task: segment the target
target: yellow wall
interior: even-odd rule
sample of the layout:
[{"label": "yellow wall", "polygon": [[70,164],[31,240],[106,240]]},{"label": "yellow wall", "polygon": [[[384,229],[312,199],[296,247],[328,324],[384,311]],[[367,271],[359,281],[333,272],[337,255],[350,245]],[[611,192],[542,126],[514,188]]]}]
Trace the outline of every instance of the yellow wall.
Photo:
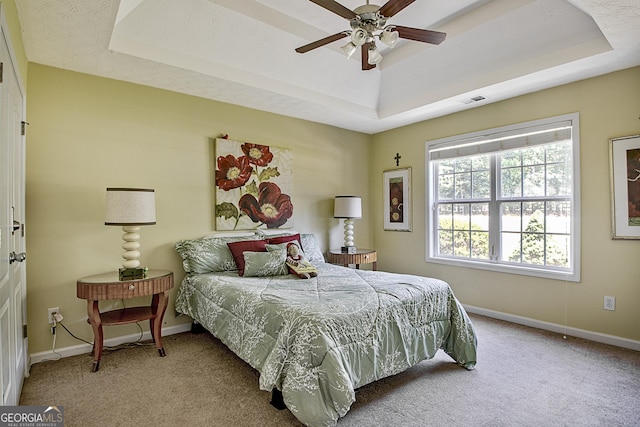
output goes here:
[{"label": "yellow wall", "polygon": [[[116,270],[121,264],[121,228],[104,226],[105,187],[143,187],[156,189],[157,225],[142,228],[141,262],[153,268],[171,269],[176,273],[177,285],[183,276],[181,262],[172,245],[180,239],[200,237],[213,231],[212,139],[226,133],[233,139],[294,149],[294,229],[314,233],[321,239],[324,250],[342,243],[342,224],[333,218],[333,197],[338,194],[360,194],[366,211],[370,211],[368,191],[370,136],[345,130],[171,92],[67,71],[31,63],[28,71],[29,85],[27,112],[30,125],[27,137],[28,311],[30,353],[51,350],[52,339],[47,322],[47,307],[60,307],[65,325],[82,338],[92,340],[92,332],[86,321],[86,303],[76,298],[76,279],[87,275]],[[363,246],[373,246],[370,220],[364,218],[356,222],[357,242]],[[138,332],[134,325],[104,328],[106,338]],[[184,317],[175,319],[173,305],[175,288],[165,318],[165,325],[174,325],[188,321]],[[81,344],[60,330],[57,340],[57,348]],[[101,307],[120,307],[117,303]]]},{"label": "yellow wall", "polygon": [[[381,133],[373,136],[373,158],[370,170],[374,241],[378,252],[378,266],[384,270],[406,272],[442,278],[450,283],[458,298],[465,304],[562,325],[582,329],[640,341],[640,241],[612,240],[610,223],[609,138],[640,134],[640,67],[630,69],[550,89]],[[581,284],[426,263],[425,230],[425,141],[573,112],[580,112],[581,188],[582,212],[581,224],[582,276]],[[383,231],[382,207],[382,171],[395,167],[394,155],[397,151],[402,156],[400,167],[411,166],[413,175],[413,232]],[[616,296],[616,311],[603,311],[604,295]]]}]

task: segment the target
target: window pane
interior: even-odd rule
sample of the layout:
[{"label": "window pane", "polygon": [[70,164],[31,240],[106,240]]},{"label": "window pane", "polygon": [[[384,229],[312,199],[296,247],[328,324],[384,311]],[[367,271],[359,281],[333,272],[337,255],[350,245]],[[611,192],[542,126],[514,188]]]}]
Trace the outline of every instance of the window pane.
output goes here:
[{"label": "window pane", "polygon": [[439,240],[439,247],[438,247],[440,255],[453,255],[453,233],[450,231],[441,230],[438,232]]},{"label": "window pane", "polygon": [[538,265],[544,265],[545,261],[545,247],[544,234],[540,233],[522,233],[522,263]]},{"label": "window pane", "polygon": [[446,160],[442,160],[438,162],[438,167],[440,175],[441,174],[450,174],[454,172],[455,159],[448,159]]},{"label": "window pane", "polygon": [[503,261],[507,261],[521,263],[521,235],[518,233],[501,233],[501,246],[502,250],[500,259]]},{"label": "window pane", "polygon": [[453,205],[454,213],[454,224],[453,228],[456,230],[469,230],[470,226],[470,221],[469,204],[457,204]]},{"label": "window pane", "polygon": [[438,186],[438,200],[449,200],[454,198],[454,193],[453,176],[454,175],[450,174],[439,175]]},{"label": "window pane", "polygon": [[471,158],[464,158],[460,159],[456,159],[455,164],[455,172],[466,172],[471,170],[472,163]]},{"label": "window pane", "polygon": [[501,156],[501,168],[513,167],[517,167],[521,166],[521,155],[520,150],[510,151],[504,152]]},{"label": "window pane", "polygon": [[547,265],[561,267],[569,267],[569,236],[565,235],[547,235]]},{"label": "window pane", "polygon": [[489,231],[489,203],[476,203],[471,205],[471,229],[476,230]]},{"label": "window pane", "polygon": [[544,232],[544,222],[545,202],[522,202],[523,218],[523,224],[525,224],[525,231]]},{"label": "window pane", "polygon": [[566,142],[557,143],[546,146],[546,151],[547,157],[546,159],[547,163],[569,163],[571,159],[571,148],[570,141],[564,141]]},{"label": "window pane", "polygon": [[472,197],[476,199],[483,198],[490,198],[490,171],[481,171],[477,172],[472,172],[472,180],[473,184],[472,191]]},{"label": "window pane", "polygon": [[489,233],[481,231],[471,231],[471,258],[489,259]]},{"label": "window pane", "polygon": [[551,201],[547,202],[546,221],[546,231],[550,233],[570,234],[571,221],[570,208],[570,203],[567,201],[557,202],[559,201]]},{"label": "window pane", "polygon": [[490,166],[491,155],[482,155],[478,156],[472,157],[472,169],[475,171],[485,170],[489,170]]},{"label": "window pane", "polygon": [[541,197],[545,195],[545,170],[544,166],[527,166],[522,168],[523,178],[523,197]]},{"label": "window pane", "polygon": [[521,190],[521,168],[508,168],[501,170],[501,191],[500,193],[503,198],[519,197],[522,195]]},{"label": "window pane", "polygon": [[545,160],[545,151],[544,147],[540,146],[539,146],[529,148],[521,150],[522,155],[522,164],[526,166],[527,165],[539,165],[544,164]]},{"label": "window pane", "polygon": [[571,189],[571,168],[566,164],[563,163],[559,164],[552,164],[547,167],[547,194],[550,196],[566,196],[570,195]]},{"label": "window pane", "polygon": [[509,202],[507,203],[501,203],[501,230],[504,231],[522,232],[521,202]]},{"label": "window pane", "polygon": [[455,176],[455,198],[459,200],[462,199],[467,199],[471,197],[471,175],[470,171],[465,173],[457,173]]},{"label": "window pane", "polygon": [[470,253],[470,232],[466,231],[454,231],[454,255],[462,257],[469,257]]},{"label": "window pane", "polygon": [[439,229],[444,230],[452,230],[453,223],[452,218],[453,220],[453,212],[451,204],[442,204],[438,206],[438,225]]},{"label": "window pane", "polygon": [[544,265],[545,259],[544,221],[543,206],[537,202],[535,203],[523,203],[524,218],[526,225],[522,238],[522,263]]}]

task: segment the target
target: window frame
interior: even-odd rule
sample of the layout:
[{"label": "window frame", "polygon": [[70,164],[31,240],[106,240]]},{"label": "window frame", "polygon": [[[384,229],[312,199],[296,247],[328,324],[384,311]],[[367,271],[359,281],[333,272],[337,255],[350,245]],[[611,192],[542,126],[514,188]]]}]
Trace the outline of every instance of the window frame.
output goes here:
[{"label": "window frame", "polygon": [[[579,282],[581,267],[580,204],[580,152],[579,113],[572,113],[564,115],[510,125],[428,141],[425,142],[425,182],[426,196],[425,200],[426,262],[515,274],[567,281]],[[536,266],[524,264],[512,264],[500,261],[491,256],[489,260],[483,260],[468,258],[456,258],[437,254],[437,226],[436,204],[437,184],[435,162],[430,160],[432,151],[458,147],[466,147],[470,145],[483,145],[482,141],[494,141],[502,135],[517,135],[531,129],[550,126],[559,122],[569,122],[571,128],[572,148],[571,159],[572,165],[570,233],[570,257],[568,269],[559,269],[548,266]],[[501,234],[499,214],[489,218],[489,228],[494,233]],[[491,189],[491,202],[501,202],[496,194],[498,188],[495,184]],[[500,150],[490,150],[491,155]],[[492,155],[492,168],[495,162]],[[548,200],[553,197],[543,197]]]}]

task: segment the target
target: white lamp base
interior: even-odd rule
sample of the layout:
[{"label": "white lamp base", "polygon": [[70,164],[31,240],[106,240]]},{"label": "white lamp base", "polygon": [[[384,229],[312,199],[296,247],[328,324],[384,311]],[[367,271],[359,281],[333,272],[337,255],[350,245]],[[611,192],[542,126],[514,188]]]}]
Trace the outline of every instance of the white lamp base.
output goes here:
[{"label": "white lamp base", "polygon": [[354,241],[354,223],[352,219],[345,219],[344,226],[344,245],[341,249],[341,252],[346,253],[356,253],[356,247]]},{"label": "white lamp base", "polygon": [[122,237],[124,241],[122,247],[124,250],[122,256],[124,260],[123,265],[124,268],[136,268],[140,266],[140,263],[138,259],[140,256],[139,247],[140,249],[140,234],[138,233],[141,227],[135,226],[123,226],[124,233]]}]

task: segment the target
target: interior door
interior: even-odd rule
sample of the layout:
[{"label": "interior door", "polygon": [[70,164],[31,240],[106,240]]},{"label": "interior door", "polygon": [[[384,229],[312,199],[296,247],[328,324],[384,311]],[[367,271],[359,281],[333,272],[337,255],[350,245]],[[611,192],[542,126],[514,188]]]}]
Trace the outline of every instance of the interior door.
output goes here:
[{"label": "interior door", "polygon": [[26,290],[25,205],[25,139],[23,134],[24,108],[24,94],[18,75],[15,71],[10,48],[10,44],[3,18],[0,35],[0,63],[2,63],[0,81],[0,187],[2,192],[0,196],[0,382],[2,394],[2,405],[18,405],[23,381],[27,371],[26,302]]}]

